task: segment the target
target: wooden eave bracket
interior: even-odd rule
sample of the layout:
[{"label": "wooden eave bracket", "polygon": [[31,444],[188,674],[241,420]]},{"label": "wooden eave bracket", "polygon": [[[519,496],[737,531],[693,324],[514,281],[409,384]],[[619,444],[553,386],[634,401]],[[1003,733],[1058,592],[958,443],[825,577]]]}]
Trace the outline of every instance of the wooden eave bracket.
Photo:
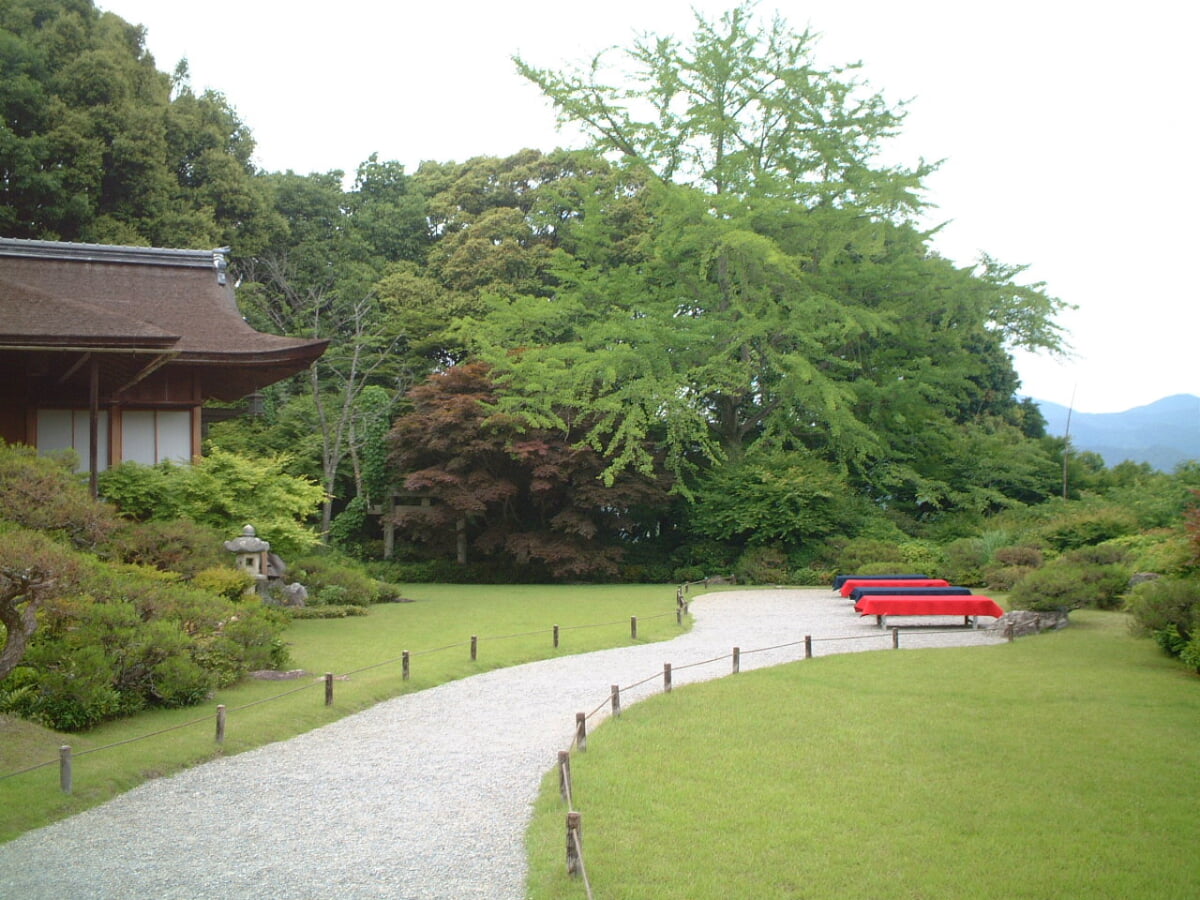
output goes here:
[{"label": "wooden eave bracket", "polygon": [[123,393],[135,386],[164,365],[179,355],[178,351],[157,355],[136,374],[133,378],[113,392],[113,397],[118,397]]}]

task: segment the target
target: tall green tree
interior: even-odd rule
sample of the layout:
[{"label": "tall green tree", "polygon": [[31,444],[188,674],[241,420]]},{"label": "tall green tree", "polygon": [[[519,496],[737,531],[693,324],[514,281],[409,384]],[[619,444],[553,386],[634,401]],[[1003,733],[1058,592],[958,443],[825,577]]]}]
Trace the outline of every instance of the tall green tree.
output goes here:
[{"label": "tall green tree", "polygon": [[[736,463],[755,441],[816,451],[888,503],[917,503],[918,483],[938,481],[922,467],[932,451],[956,447],[954,429],[991,428],[984,419],[1016,423],[1012,346],[1060,351],[1062,337],[1052,318],[1063,306],[1037,285],[1019,284],[1020,270],[986,258],[975,269],[958,269],[929,250],[930,235],[915,226],[926,162],[907,168],[880,164],[878,151],[903,122],[903,111],[853,79],[853,67],[822,69],[812,60],[812,35],[794,32],[778,16],[761,28],[746,4],[712,22],[699,16],[691,42],[645,37],[627,51],[613,51],[633,74],[621,81],[608,80],[604,54],[589,69],[550,73],[517,58],[518,69],[543,89],[565,120],[585,128],[596,151],[620,159],[646,216],[615,224],[601,195],[593,195],[592,213],[573,225],[573,253],[555,259],[553,294],[513,298],[470,325],[474,350],[493,367],[501,408],[533,416],[541,426],[565,427],[567,413],[594,423],[585,440],[609,459],[612,472],[649,463],[657,446],[664,445],[677,473],[726,460]],[[629,255],[596,252],[619,236]],[[959,484],[938,486],[934,492],[958,496]]]},{"label": "tall green tree", "polygon": [[897,133],[904,116],[902,104],[892,104],[853,78],[856,65],[821,69],[813,62],[814,34],[795,31],[778,15],[764,27],[753,16],[753,4],[743,3],[712,22],[698,15],[690,44],[669,36],[648,35],[627,48],[596,55],[588,67],[554,73],[514,57],[519,72],[539,86],[557,107],[561,121],[585,128],[600,151],[614,152],[647,167],[663,180],[700,186],[715,193],[784,197],[808,206],[839,205],[886,215],[919,207],[920,179],[932,170],[924,161],[911,169],[880,166],[876,160],[882,141]]}]

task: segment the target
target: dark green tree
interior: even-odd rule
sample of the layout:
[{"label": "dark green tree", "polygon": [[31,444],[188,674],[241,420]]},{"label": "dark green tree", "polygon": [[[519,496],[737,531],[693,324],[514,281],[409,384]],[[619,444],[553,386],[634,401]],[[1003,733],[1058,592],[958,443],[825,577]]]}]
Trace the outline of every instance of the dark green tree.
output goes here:
[{"label": "dark green tree", "polygon": [[237,246],[240,252],[253,251],[267,239],[273,223],[267,198],[253,175],[253,138],[224,97],[214,91],[195,96],[187,82],[186,64],[180,64],[175,78],[159,71],[144,45],[145,30],[97,8],[87,0],[10,0],[0,10],[0,228],[9,236],[141,245],[189,247]]}]

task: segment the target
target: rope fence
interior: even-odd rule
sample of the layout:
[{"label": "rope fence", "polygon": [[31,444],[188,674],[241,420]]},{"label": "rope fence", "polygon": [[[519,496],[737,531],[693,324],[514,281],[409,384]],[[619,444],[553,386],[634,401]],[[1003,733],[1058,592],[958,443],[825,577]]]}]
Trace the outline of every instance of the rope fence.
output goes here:
[{"label": "rope fence", "polygon": [[[479,643],[551,635],[553,648],[559,648],[561,632],[629,625],[631,641],[638,641],[638,622],[655,620],[674,615],[681,626],[687,605],[683,598],[687,585],[680,585],[676,592],[676,607],[675,611],[643,616],[632,616],[627,620],[622,620],[566,626],[555,624],[551,628],[484,637],[473,635],[467,640],[415,651],[406,650],[399,656],[350,670],[337,676],[330,673],[297,687],[234,707],[219,705],[216,710],[216,744],[223,744],[228,715],[280,700],[324,684],[324,701],[326,706],[333,706],[333,684],[335,679],[342,680],[376,669],[402,663],[402,681],[411,680],[411,659],[469,647],[471,661],[477,661]],[[14,771],[0,774],[0,782],[56,765],[60,767],[60,790],[69,794],[73,790],[72,761],[77,758],[150,739],[175,731],[214,721],[211,714],[144,734],[96,747],[75,751],[68,745],[60,746],[58,756]]]},{"label": "rope fence", "polygon": [[[567,806],[567,872],[574,877],[582,877],[588,898],[592,898],[592,889],[587,877],[582,844],[581,828],[582,814],[575,807],[573,800],[574,792],[570,761],[572,751],[587,752],[587,722],[611,704],[613,718],[620,718],[620,695],[662,678],[665,693],[672,691],[672,673],[732,659],[732,675],[740,672],[740,657],[745,654],[761,653],[805,645],[805,659],[813,659],[813,642],[841,642],[867,640],[880,641],[881,634],[818,637],[807,635],[802,640],[744,650],[735,646],[729,654],[675,666],[666,662],[661,673],[656,673],[626,686],[612,685],[609,697],[589,712],[577,712],[573,738],[567,750],[558,751],[558,765],[560,780],[560,792]],[[892,625],[889,630],[892,649],[900,649],[900,628]],[[906,631],[906,635],[944,635],[942,630]],[[1007,641],[1012,642],[1013,635],[1011,629],[1006,632]]]}]

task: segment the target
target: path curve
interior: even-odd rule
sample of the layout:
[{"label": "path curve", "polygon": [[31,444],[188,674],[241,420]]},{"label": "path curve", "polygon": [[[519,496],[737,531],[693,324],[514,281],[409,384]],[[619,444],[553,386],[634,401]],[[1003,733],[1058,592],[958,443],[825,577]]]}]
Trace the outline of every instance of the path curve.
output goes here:
[{"label": "path curve", "polygon": [[[576,713],[601,707],[613,683],[624,687],[655,675],[671,662],[675,686],[727,675],[730,659],[699,666],[741,647],[742,672],[804,657],[803,636],[813,635],[815,655],[891,648],[891,637],[827,589],[770,589],[709,594],[692,601],[694,628],[674,640],[565,657],[501,669],[396,698],[295,738],[218,760],[137,787],[94,809],[0,845],[0,898],[148,900],[379,898],[391,900],[518,900],[525,894],[524,834],[542,778],[572,741]],[[998,633],[959,628],[902,635],[901,648],[995,643]],[[621,694],[623,707],[663,689],[661,677]],[[765,652],[748,651],[800,642]],[[604,711],[588,723],[593,730]]]}]

